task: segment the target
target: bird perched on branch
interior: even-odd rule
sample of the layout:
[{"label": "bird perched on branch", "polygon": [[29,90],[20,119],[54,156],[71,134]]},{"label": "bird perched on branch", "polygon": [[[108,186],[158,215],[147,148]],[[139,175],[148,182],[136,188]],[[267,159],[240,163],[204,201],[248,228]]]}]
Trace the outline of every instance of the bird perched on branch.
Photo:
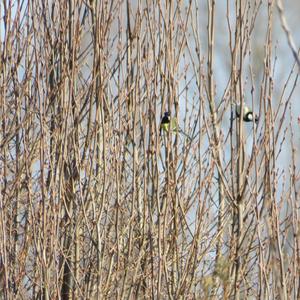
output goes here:
[{"label": "bird perched on branch", "polygon": [[[242,116],[244,121],[247,122],[253,122],[258,123],[259,119],[258,115],[254,114],[252,110],[248,107],[245,104],[243,107],[243,112]],[[236,115],[239,119],[241,115],[241,107],[238,103],[236,106]]]},{"label": "bird perched on branch", "polygon": [[181,133],[187,137],[191,140],[191,137],[184,132],[180,129],[176,118],[171,118],[170,112],[166,111],[168,112],[165,112],[163,117],[161,121],[160,128],[160,136],[162,131],[169,132],[170,129],[171,131],[172,132],[177,132]]},{"label": "bird perched on branch", "polygon": [[170,129],[171,127],[171,131],[176,131],[177,127],[177,122],[176,118],[171,119],[171,116],[169,112],[165,112],[163,117],[161,121],[160,128],[160,135],[162,131],[168,132]]}]

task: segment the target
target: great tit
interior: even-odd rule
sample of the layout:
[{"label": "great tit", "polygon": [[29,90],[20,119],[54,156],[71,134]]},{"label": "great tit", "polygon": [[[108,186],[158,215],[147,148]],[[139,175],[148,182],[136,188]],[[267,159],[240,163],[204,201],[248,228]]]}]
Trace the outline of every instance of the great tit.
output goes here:
[{"label": "great tit", "polygon": [[177,122],[176,118],[171,119],[170,113],[168,112],[169,111],[165,112],[163,117],[161,121],[160,130],[160,135],[162,130],[166,132],[168,132],[170,129],[171,127],[171,131],[176,131],[177,129]]},{"label": "great tit", "polygon": [[[256,124],[259,120],[259,119],[258,115],[254,114],[252,110],[248,107],[245,104],[243,107],[243,116],[242,116],[244,121],[247,122],[253,122],[253,120]],[[236,105],[236,116],[239,118],[241,114],[241,107],[240,105]]]},{"label": "great tit", "polygon": [[178,123],[176,118],[171,118],[170,112],[166,111],[168,112],[165,112],[163,117],[161,121],[160,128],[160,136],[162,131],[162,130],[166,132],[170,132],[168,131],[171,130],[171,132],[176,132],[177,130],[180,134],[181,133],[187,137],[191,140],[190,136],[188,135],[179,128]]}]

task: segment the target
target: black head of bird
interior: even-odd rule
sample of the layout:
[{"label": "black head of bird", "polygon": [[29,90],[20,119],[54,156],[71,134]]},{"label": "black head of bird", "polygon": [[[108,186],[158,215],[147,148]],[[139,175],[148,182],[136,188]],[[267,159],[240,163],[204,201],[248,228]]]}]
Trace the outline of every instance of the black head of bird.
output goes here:
[{"label": "black head of bird", "polygon": [[170,112],[166,111],[165,113],[164,111],[164,116],[162,117],[170,120]]},{"label": "black head of bird", "polygon": [[[253,122],[257,123],[259,120],[259,119],[258,115],[254,114],[252,110],[246,106],[244,104],[243,108],[243,112],[242,116],[244,121],[247,122]],[[242,106],[238,105],[236,107],[236,114],[238,118],[240,117],[241,113],[241,107]]]},{"label": "black head of bird", "polygon": [[164,114],[163,119],[162,117],[161,124],[164,125],[162,124],[166,124],[170,123],[171,117],[170,112],[166,111]]}]

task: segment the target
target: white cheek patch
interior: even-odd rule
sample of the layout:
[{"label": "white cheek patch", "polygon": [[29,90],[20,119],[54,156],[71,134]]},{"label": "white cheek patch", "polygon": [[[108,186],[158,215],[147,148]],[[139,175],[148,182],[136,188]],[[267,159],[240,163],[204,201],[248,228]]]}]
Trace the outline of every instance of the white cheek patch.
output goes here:
[{"label": "white cheek patch", "polygon": [[253,121],[253,114],[251,113],[250,112],[247,116],[248,120]]}]

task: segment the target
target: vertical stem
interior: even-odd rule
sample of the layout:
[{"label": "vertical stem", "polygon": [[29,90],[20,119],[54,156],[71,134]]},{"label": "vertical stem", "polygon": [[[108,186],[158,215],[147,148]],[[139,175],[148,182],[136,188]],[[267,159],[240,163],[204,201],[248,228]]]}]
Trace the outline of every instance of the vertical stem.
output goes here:
[{"label": "vertical stem", "polygon": [[[217,118],[215,101],[214,78],[213,66],[214,62],[214,37],[215,21],[214,17],[215,13],[215,0],[208,0],[208,66],[208,94],[209,108],[212,121],[214,146],[213,149],[213,155],[216,162],[219,166],[218,171],[218,196],[219,200],[218,215],[218,225],[216,247],[216,251],[215,268],[217,269],[222,250],[223,233],[224,229],[223,221],[224,213],[224,188],[221,177],[220,170],[222,170],[222,152],[220,142],[220,130],[217,123]],[[215,290],[218,285],[218,279],[215,282]]]}]

